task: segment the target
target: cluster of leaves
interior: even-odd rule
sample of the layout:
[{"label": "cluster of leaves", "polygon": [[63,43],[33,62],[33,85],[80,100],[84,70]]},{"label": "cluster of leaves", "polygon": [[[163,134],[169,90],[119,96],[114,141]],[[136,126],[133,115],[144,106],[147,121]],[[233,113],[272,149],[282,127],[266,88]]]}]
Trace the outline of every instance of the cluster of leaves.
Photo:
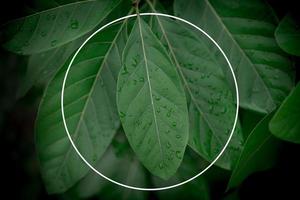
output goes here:
[{"label": "cluster of leaves", "polygon": [[[77,55],[73,62],[66,80],[64,96],[64,112],[69,131],[78,149],[88,162],[105,175],[125,184],[140,187],[157,187],[179,182],[191,177],[212,162],[224,147],[231,132],[236,112],[234,84],[231,73],[223,56],[213,43],[199,33],[178,21],[156,16],[143,17],[138,14],[136,18],[124,20],[108,27],[90,39]],[[238,1],[234,0],[174,0],[171,10],[161,2],[155,0],[137,1],[133,3],[129,0],[89,0],[83,1],[61,0],[50,0],[36,5],[37,9],[42,11],[7,23],[3,29],[6,40],[2,47],[14,53],[29,56],[27,70],[18,93],[21,98],[35,85],[42,85],[45,89],[40,105],[36,125],[36,143],[43,179],[49,193],[62,193],[68,190],[78,197],[84,198],[98,194],[102,197],[112,198],[110,195],[141,199],[146,197],[144,193],[122,189],[112,192],[113,186],[95,176],[77,154],[70,143],[63,124],[60,105],[61,89],[66,70],[76,50],[91,33],[101,26],[119,17],[137,12],[155,12],[168,13],[188,20],[203,29],[220,45],[233,66],[239,88],[240,108],[242,112],[231,140],[226,150],[214,165],[232,172],[227,188],[235,188],[251,173],[272,167],[275,163],[280,139],[300,143],[299,106],[297,101],[300,97],[300,85],[295,87],[295,75],[292,56],[300,56],[300,30],[289,14],[279,22],[271,7],[263,1],[257,0]],[[209,190],[205,179],[201,177],[185,186],[200,192],[190,193],[191,198],[200,198],[209,199]],[[182,190],[158,193],[162,197],[172,195],[178,199]]]}]

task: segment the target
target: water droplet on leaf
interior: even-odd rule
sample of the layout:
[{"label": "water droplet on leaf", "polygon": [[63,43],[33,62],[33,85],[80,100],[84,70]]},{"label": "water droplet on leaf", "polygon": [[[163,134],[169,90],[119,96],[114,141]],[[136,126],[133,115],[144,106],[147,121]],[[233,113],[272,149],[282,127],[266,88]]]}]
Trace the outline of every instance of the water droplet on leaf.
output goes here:
[{"label": "water droplet on leaf", "polygon": [[176,153],[175,154],[178,159],[179,159],[183,158],[181,156],[181,152],[180,151],[176,151]]},{"label": "water droplet on leaf", "polygon": [[71,22],[70,26],[71,26],[72,29],[77,29],[79,25],[79,23],[76,19],[72,19]]},{"label": "water droplet on leaf", "polygon": [[124,112],[120,112],[120,114],[119,114],[121,118],[122,118],[126,117],[126,114]]},{"label": "water droplet on leaf", "polygon": [[52,39],[51,44],[52,47],[56,45],[57,44],[57,40],[53,40]]},{"label": "water droplet on leaf", "polygon": [[47,35],[45,31],[43,31],[40,33],[41,37],[45,37]]},{"label": "water droplet on leaf", "polygon": [[171,144],[168,142],[167,141],[166,147],[169,148],[171,147]]},{"label": "water droplet on leaf", "polygon": [[159,166],[160,169],[163,169],[164,167],[163,163],[160,163]]}]

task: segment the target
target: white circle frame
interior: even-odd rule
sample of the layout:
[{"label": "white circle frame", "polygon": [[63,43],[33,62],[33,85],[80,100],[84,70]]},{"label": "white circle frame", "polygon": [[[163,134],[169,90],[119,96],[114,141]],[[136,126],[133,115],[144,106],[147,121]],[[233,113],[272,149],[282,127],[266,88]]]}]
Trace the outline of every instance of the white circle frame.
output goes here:
[{"label": "white circle frame", "polygon": [[230,68],[233,78],[235,86],[236,94],[236,113],[234,122],[232,130],[228,139],[225,144],[223,148],[213,161],[204,169],[199,173],[192,177],[182,182],[169,186],[154,188],[147,188],[130,186],[122,183],[120,183],[107,177],[101,173],[90,164],[82,155],[77,148],[72,139],[67,126],[65,118],[64,107],[64,93],[66,80],[72,64],[75,58],[84,45],[96,34],[107,27],[113,24],[126,19],[136,17],[139,15],[137,14],[133,14],[122,17],[114,20],[108,23],[101,27],[88,37],[79,48],[75,53],[70,62],[67,69],[63,80],[61,98],[61,111],[64,127],[66,131],[71,144],[80,158],[84,161],[86,165],[96,173],[105,179],[115,184],[126,188],[131,189],[142,191],[154,191],[165,190],[177,187],[185,184],[193,180],[201,175],[209,169],[219,158],[223,154],[229,143],[231,139],[235,129],[237,122],[238,118],[239,98],[238,87],[235,74],[230,62],[225,54],[221,48],[213,38],[199,27],[188,21],[178,17],[171,15],[160,13],[140,13],[139,16],[160,16],[174,19],[185,23],[193,27],[202,33],[210,39],[217,47],[221,52]]}]

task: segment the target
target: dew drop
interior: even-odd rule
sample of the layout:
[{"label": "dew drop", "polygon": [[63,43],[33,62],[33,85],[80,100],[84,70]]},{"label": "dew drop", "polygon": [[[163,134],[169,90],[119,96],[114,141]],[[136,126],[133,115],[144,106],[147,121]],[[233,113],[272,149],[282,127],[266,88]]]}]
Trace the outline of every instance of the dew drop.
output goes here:
[{"label": "dew drop", "polygon": [[171,153],[167,158],[169,161],[173,160],[173,156],[174,157]]},{"label": "dew drop", "polygon": [[167,117],[170,117],[171,115],[171,113],[169,111],[167,114]]},{"label": "dew drop", "polygon": [[170,130],[165,131],[166,134],[169,134],[170,132]]},{"label": "dew drop", "polygon": [[72,29],[77,29],[79,25],[79,22],[77,20],[73,19],[72,18],[71,23],[70,25]]},{"label": "dew drop", "polygon": [[121,92],[122,88],[120,86],[117,91],[119,94]]},{"label": "dew drop", "polygon": [[126,65],[125,65],[121,74],[121,75],[125,75],[129,73],[128,72]]},{"label": "dew drop", "polygon": [[121,118],[125,118],[126,116],[127,115],[123,112],[119,112],[121,113],[119,114]]},{"label": "dew drop", "polygon": [[179,139],[182,137],[180,135],[176,135],[176,138]]},{"label": "dew drop", "polygon": [[156,95],[155,100],[159,101],[161,98],[162,97],[157,96]]},{"label": "dew drop", "polygon": [[57,41],[58,40],[53,40],[52,39],[51,44],[52,47],[56,45]]},{"label": "dew drop", "polygon": [[94,163],[97,159],[97,156],[95,154],[93,157],[93,158]]},{"label": "dew drop", "polygon": [[176,122],[172,122],[172,126],[175,127],[177,126],[177,123]]},{"label": "dew drop", "polygon": [[180,151],[176,151],[176,153],[175,154],[178,159],[179,159],[183,158],[181,156],[181,152]]},{"label": "dew drop", "polygon": [[138,120],[135,122],[136,126],[140,126],[142,123],[142,121]]},{"label": "dew drop", "polygon": [[144,78],[142,76],[139,80],[140,82],[144,82]]},{"label": "dew drop", "polygon": [[160,169],[163,169],[164,167],[163,163],[160,163],[159,166]]},{"label": "dew drop", "polygon": [[166,147],[169,149],[171,146],[172,145],[168,142],[167,141]]},{"label": "dew drop", "polygon": [[41,37],[45,37],[47,35],[45,31],[43,31],[40,33]]}]

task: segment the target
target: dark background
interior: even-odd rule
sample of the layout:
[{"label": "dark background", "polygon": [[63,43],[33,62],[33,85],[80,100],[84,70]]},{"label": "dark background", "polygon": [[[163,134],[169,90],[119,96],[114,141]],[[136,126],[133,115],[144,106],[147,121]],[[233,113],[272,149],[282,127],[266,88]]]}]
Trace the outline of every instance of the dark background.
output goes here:
[{"label": "dark background", "polygon": [[[26,65],[26,57],[17,56],[7,52],[0,48],[0,128],[1,144],[0,142],[2,156],[1,169],[2,175],[1,184],[4,191],[0,195],[6,199],[59,199],[59,197],[54,195],[51,196],[47,195],[40,176],[38,163],[36,158],[34,144],[34,122],[40,97],[42,93],[42,89],[37,87],[31,89],[29,93],[21,99],[16,100],[16,91],[20,83],[20,75],[24,72]],[[241,199],[300,199],[300,194],[298,181],[300,177],[300,167],[299,156],[300,145],[284,142],[277,166],[270,170],[253,174],[244,181],[237,191],[230,191],[224,193],[227,182],[222,181],[216,182],[212,185],[212,195],[213,199],[219,199],[237,192]],[[26,15],[34,10],[34,1],[30,0],[11,0],[2,2],[0,9],[0,25],[8,21]],[[288,12],[291,12],[295,19],[300,23],[299,6],[297,6],[298,1],[286,0],[268,0],[269,4],[274,8],[280,19]],[[300,68],[300,60],[295,58],[296,66],[296,70]],[[299,80],[299,70],[297,70],[297,82]],[[165,1],[169,3],[172,1]]]}]

